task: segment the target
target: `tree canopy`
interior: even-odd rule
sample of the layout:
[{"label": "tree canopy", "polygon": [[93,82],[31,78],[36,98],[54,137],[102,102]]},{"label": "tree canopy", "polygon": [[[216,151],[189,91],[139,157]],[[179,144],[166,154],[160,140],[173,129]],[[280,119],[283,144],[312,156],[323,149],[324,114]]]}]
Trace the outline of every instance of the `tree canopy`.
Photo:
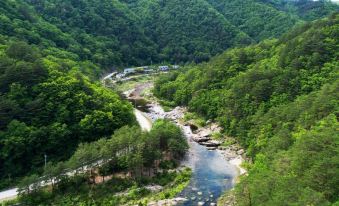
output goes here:
[{"label": "tree canopy", "polygon": [[338,201],[339,194],[336,186],[339,179],[337,168],[339,167],[338,150],[338,86],[339,69],[338,58],[338,35],[339,15],[335,14],[325,19],[298,27],[284,35],[278,40],[267,40],[252,46],[229,50],[206,63],[188,66],[180,71],[160,77],[155,86],[154,92],[157,96],[179,105],[187,105],[191,111],[198,113],[208,119],[213,119],[219,122],[223,127],[226,135],[235,137],[247,150],[247,154],[254,160],[254,164],[249,167],[249,176],[244,178],[237,187],[237,201],[239,205],[294,205],[327,205]]},{"label": "tree canopy", "polygon": [[135,123],[132,107],[127,101],[122,101],[118,95],[104,88],[100,85],[93,83],[85,76],[79,72],[67,68],[73,68],[81,66],[82,62],[72,61],[65,59],[42,55],[35,46],[31,46],[26,43],[17,41],[13,42],[1,37],[0,64],[0,149],[0,178],[16,177],[37,169],[44,164],[44,154],[48,156],[48,161],[59,161],[69,157],[80,142],[90,142],[100,138],[110,136],[114,131],[122,126]]},{"label": "tree canopy", "polygon": [[101,66],[98,72],[95,68],[79,67],[83,72],[97,77],[103,71],[118,67],[130,65],[139,66],[153,63],[169,62],[173,63],[200,62],[206,61],[211,57],[231,47],[245,45],[268,38],[277,37],[290,29],[295,25],[304,21],[317,19],[339,10],[339,6],[326,1],[303,1],[299,3],[290,4],[283,1],[271,1],[237,0],[227,1],[211,0],[183,1],[175,0],[171,1],[155,0],[87,0],[77,1],[47,0],[33,0],[15,1],[3,0],[0,5],[0,34],[16,38],[31,44],[37,45],[46,53],[56,56],[67,56],[74,60],[88,61]]}]

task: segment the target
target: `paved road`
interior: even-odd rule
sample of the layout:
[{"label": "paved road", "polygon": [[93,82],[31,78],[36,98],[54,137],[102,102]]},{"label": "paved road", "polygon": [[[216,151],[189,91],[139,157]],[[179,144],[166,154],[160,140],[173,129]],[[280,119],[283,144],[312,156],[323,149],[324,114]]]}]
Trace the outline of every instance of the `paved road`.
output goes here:
[{"label": "paved road", "polygon": [[13,199],[16,198],[17,194],[18,196],[18,188],[12,188],[14,189],[10,189],[5,191],[0,192],[0,202],[7,200]]}]

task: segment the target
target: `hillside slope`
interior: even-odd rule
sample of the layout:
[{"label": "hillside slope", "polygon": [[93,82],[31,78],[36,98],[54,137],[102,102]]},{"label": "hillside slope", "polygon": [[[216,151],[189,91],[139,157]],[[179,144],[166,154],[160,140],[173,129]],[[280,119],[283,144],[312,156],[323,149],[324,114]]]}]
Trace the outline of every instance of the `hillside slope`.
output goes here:
[{"label": "hillside slope", "polygon": [[209,3],[234,25],[236,25],[241,30],[257,41],[263,40],[267,38],[278,37],[292,28],[296,23],[300,21],[299,18],[288,13],[280,11],[269,5],[251,0],[241,0],[243,1],[235,0],[226,1],[222,0],[208,0]]},{"label": "hillside slope", "polygon": [[[305,9],[298,12],[299,16],[294,11],[270,2],[261,2],[252,0],[242,1],[237,0],[227,1],[211,1],[203,0],[193,1],[127,0],[101,1],[97,0],[91,1],[86,0],[80,1],[70,0],[66,1],[56,0],[36,0],[14,1],[5,0],[0,3],[1,15],[1,25],[0,34],[18,38],[32,44],[36,44],[43,48],[53,47],[66,50],[75,54],[75,58],[84,61],[90,61],[101,66],[103,70],[119,67],[165,62],[175,63],[198,62],[206,61],[211,57],[231,47],[249,44],[267,38],[277,37],[297,24],[310,18],[302,18],[302,13],[310,11]],[[312,10],[312,19],[319,18],[333,11],[338,10],[338,6],[328,3],[325,12],[320,9]]]},{"label": "hillside slope", "polygon": [[339,15],[335,14],[326,19],[301,26],[286,34],[278,40],[264,41],[259,44],[244,48],[230,50],[206,63],[195,66],[191,66],[185,70],[160,78],[155,87],[155,94],[176,104],[189,106],[189,109],[209,119],[214,119],[220,122],[224,129],[225,134],[234,137],[247,148],[247,154],[254,159],[254,165],[250,165],[249,176],[245,177],[237,189],[238,205],[267,205],[280,205],[284,202],[297,205],[324,205],[338,201],[339,193],[337,186],[338,182],[339,154],[337,149],[339,145],[339,137],[337,132],[339,107],[338,102],[339,52]]}]

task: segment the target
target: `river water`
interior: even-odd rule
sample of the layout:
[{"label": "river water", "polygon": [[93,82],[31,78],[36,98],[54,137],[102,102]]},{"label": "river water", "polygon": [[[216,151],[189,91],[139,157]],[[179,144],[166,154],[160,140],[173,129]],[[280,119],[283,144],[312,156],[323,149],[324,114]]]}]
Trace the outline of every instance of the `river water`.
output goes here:
[{"label": "river water", "polygon": [[[211,151],[195,142],[191,138],[192,132],[189,126],[177,125],[181,127],[186,137],[189,144],[189,151],[182,162],[182,165],[192,168],[192,177],[190,183],[178,196],[188,199],[188,201],[178,204],[183,206],[198,205],[211,205],[211,203],[216,203],[218,198],[227,190],[233,189],[235,180],[238,175],[238,169],[233,165],[232,165],[216,150]],[[157,105],[153,105],[153,108],[142,108],[143,111],[137,110],[136,114],[138,114],[137,119],[141,127],[149,131],[151,116],[153,121],[159,118],[163,118],[165,116],[165,112]],[[154,114],[155,110],[157,114]]]},{"label": "river water", "polygon": [[190,136],[192,135],[191,131],[189,127],[183,127],[184,132],[188,140],[190,147],[189,151],[186,156],[182,164],[191,168],[193,173],[190,184],[177,196],[181,197],[188,198],[188,201],[181,204],[186,206],[195,205],[209,205],[212,203],[216,203],[218,198],[227,190],[233,189],[234,185],[235,179],[238,175],[238,171],[236,167],[232,165],[216,150],[211,151],[202,146],[195,142],[191,140]]}]

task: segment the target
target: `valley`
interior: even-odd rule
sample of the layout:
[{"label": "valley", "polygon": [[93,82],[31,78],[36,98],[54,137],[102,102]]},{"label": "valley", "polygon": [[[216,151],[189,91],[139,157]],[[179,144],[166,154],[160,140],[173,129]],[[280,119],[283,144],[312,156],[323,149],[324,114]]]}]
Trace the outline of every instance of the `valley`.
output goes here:
[{"label": "valley", "polygon": [[294,0],[71,0],[0,0],[0,205],[83,206],[197,206],[309,206],[337,206],[339,202],[339,122],[339,5],[329,1]]},{"label": "valley", "polygon": [[[144,90],[152,91],[153,86],[153,82],[137,83],[136,81],[135,87],[123,93],[127,98],[135,107],[140,109],[135,109],[139,115],[145,116],[137,121],[142,128],[148,128],[149,120],[154,121],[158,119],[168,118],[179,126],[183,131],[187,139],[189,145],[189,149],[180,165],[192,168],[192,177],[188,186],[178,194],[179,199],[165,200],[159,201],[155,203],[149,203],[149,205],[164,205],[169,202],[173,204],[186,205],[216,205],[218,199],[224,192],[233,188],[237,180],[239,175],[243,175],[247,172],[240,165],[244,160],[242,156],[237,154],[237,150],[233,151],[229,149],[235,145],[230,145],[227,147],[220,147],[219,149],[208,147],[201,145],[196,141],[197,132],[193,132],[189,123],[191,121],[185,121],[184,118],[187,109],[182,107],[177,107],[165,112],[154,96],[147,92],[145,96]],[[213,132],[221,130],[213,122],[199,129],[203,137],[212,136]]]}]

